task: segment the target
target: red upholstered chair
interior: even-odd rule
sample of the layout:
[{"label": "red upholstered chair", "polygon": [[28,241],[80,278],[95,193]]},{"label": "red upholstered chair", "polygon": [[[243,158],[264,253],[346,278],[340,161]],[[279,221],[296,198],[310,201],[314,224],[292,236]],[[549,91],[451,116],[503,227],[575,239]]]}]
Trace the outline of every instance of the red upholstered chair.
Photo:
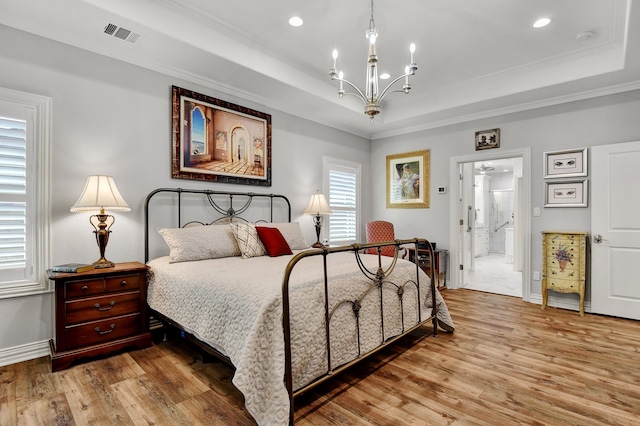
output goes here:
[{"label": "red upholstered chair", "polygon": [[[369,222],[366,225],[366,242],[369,243],[394,241],[395,239],[394,227],[392,223],[378,220]],[[395,246],[385,246],[381,248],[381,255],[392,257],[395,255]],[[377,254],[377,249],[371,248],[366,252],[372,254]],[[405,252],[402,257],[406,256],[406,249],[401,247],[401,251]]]}]

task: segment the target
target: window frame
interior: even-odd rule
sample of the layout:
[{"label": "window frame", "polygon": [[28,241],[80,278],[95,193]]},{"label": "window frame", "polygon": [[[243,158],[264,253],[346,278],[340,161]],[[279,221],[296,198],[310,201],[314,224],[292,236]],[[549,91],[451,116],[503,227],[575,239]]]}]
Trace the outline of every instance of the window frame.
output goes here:
[{"label": "window frame", "polygon": [[32,295],[50,292],[51,288],[46,272],[50,264],[51,249],[50,244],[51,200],[50,179],[50,151],[52,136],[52,98],[18,91],[0,87],[0,102],[11,108],[19,108],[25,111],[27,122],[26,128],[27,160],[26,168],[27,178],[27,202],[36,203],[33,207],[27,206],[28,226],[32,232],[27,231],[28,238],[27,242],[29,253],[26,258],[32,260],[24,267],[33,269],[28,280],[0,282],[0,299]]},{"label": "window frame", "polygon": [[[355,233],[355,240],[345,244],[351,244],[361,241],[361,213],[362,195],[361,190],[362,168],[362,164],[355,162],[327,156],[323,156],[323,191],[327,196],[329,205],[332,210],[330,198],[330,171],[336,169],[348,169],[354,172],[356,176],[356,205],[355,210],[356,216]],[[330,218],[324,222],[323,231],[330,245],[331,243],[330,236]],[[346,243],[340,242],[340,246]]]}]

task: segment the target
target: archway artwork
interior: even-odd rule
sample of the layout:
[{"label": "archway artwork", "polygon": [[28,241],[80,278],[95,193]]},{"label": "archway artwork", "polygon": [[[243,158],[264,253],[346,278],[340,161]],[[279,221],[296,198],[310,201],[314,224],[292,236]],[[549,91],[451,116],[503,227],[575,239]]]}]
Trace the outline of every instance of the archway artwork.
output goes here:
[{"label": "archway artwork", "polygon": [[271,116],[267,114],[174,86],[172,90],[173,113],[172,122],[173,131],[172,152],[172,177],[177,178],[263,186],[271,186]]}]

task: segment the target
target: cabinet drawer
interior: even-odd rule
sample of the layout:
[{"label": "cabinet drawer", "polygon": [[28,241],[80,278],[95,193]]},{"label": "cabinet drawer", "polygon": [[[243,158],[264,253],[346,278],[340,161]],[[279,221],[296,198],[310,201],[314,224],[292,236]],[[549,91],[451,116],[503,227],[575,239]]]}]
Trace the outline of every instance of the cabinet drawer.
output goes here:
[{"label": "cabinet drawer", "polygon": [[551,270],[555,270],[560,271],[560,270],[569,271],[578,271],[580,263],[578,259],[572,259],[568,261],[564,262],[560,262],[554,257],[548,257],[547,259],[546,266],[548,273],[551,274]]},{"label": "cabinet drawer", "polygon": [[569,280],[555,279],[547,279],[547,288],[558,292],[567,293],[579,293],[580,289],[580,284],[578,280],[573,281]]},{"label": "cabinet drawer", "polygon": [[570,258],[574,259],[578,259],[580,254],[579,251],[579,246],[575,245],[559,244],[549,244],[548,249],[547,256],[554,256],[555,258],[557,252],[563,250]]},{"label": "cabinet drawer", "polygon": [[141,332],[140,327],[140,313],[117,317],[104,320],[92,322],[80,325],[66,327],[64,333],[65,334],[63,339],[58,338],[58,350],[67,350],[79,347],[83,347],[137,334]]},{"label": "cabinet drawer", "polygon": [[552,233],[548,233],[547,236],[548,241],[553,244],[575,245],[575,246],[579,245],[580,241],[582,237],[581,234],[574,234]]},{"label": "cabinet drawer", "polygon": [[139,291],[130,292],[70,301],[66,303],[66,308],[65,325],[71,325],[83,322],[93,321],[127,314],[135,313],[140,310],[139,305],[140,294]]},{"label": "cabinet drawer", "polygon": [[65,284],[65,298],[73,298],[104,293],[104,280],[100,278],[101,279],[93,279],[79,280],[67,281]]},{"label": "cabinet drawer", "polygon": [[123,275],[111,277],[107,277],[105,280],[106,291],[109,292],[139,289],[142,285],[146,277],[146,274],[129,274],[127,275]]}]

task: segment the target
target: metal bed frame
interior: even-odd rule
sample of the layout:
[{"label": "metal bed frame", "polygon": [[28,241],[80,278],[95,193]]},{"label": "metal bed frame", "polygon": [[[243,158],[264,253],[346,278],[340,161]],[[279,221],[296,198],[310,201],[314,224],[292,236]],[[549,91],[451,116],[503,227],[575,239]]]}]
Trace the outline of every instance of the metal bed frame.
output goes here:
[{"label": "metal bed frame", "polygon": [[[294,424],[294,398],[308,391],[355,364],[365,359],[430,321],[433,327],[433,336],[437,336],[437,314],[436,291],[432,267],[429,272],[432,307],[431,315],[424,314],[421,307],[420,282],[421,269],[416,255],[415,263],[416,269],[415,279],[400,284],[391,282],[388,277],[396,266],[401,246],[410,245],[428,247],[430,259],[434,258],[433,250],[430,243],[425,239],[416,238],[377,243],[356,244],[339,247],[327,247],[305,250],[294,255],[285,269],[282,287],[283,323],[285,354],[285,375],[283,379],[290,399],[289,423]],[[327,354],[327,371],[310,383],[298,389],[293,389],[289,285],[291,274],[297,264],[303,259],[311,256],[323,256],[323,262],[325,302],[324,309],[324,319]],[[206,225],[220,221],[246,220],[241,215],[246,212],[254,199],[269,199],[269,222],[273,222],[275,203],[285,202],[289,223],[291,219],[291,206],[289,201],[284,195],[170,188],[161,188],[153,191],[147,196],[145,203],[145,263],[149,261],[149,207],[152,200],[157,194],[171,194],[175,199],[179,227],[195,222]],[[328,297],[330,282],[328,271],[328,258],[331,253],[352,252],[359,269],[370,282],[368,287],[356,300],[342,300],[329,307]],[[331,320],[336,310],[345,305],[351,307],[356,323],[358,356],[353,360],[338,366],[332,366],[331,360],[330,329]],[[381,333],[380,345],[364,354],[361,350],[359,312],[364,297],[378,297],[380,303]],[[400,303],[402,332],[394,337],[385,337],[384,330],[383,289],[386,285],[394,289]],[[200,197],[205,197],[211,207],[220,217],[208,223],[196,221],[183,222],[183,194],[194,194]],[[150,309],[151,314],[163,322],[179,329],[182,337],[196,344],[208,353],[231,365],[229,358],[185,331],[181,326],[170,319]],[[417,323],[405,328],[403,296],[407,287],[414,286],[417,292],[417,305],[418,319]],[[378,268],[372,272],[363,264],[361,256],[368,248],[378,252]],[[381,247],[395,245],[395,255],[390,265],[382,269]],[[237,209],[233,208],[234,201],[240,199],[243,204]],[[228,207],[222,207],[217,199],[228,200]]]}]

